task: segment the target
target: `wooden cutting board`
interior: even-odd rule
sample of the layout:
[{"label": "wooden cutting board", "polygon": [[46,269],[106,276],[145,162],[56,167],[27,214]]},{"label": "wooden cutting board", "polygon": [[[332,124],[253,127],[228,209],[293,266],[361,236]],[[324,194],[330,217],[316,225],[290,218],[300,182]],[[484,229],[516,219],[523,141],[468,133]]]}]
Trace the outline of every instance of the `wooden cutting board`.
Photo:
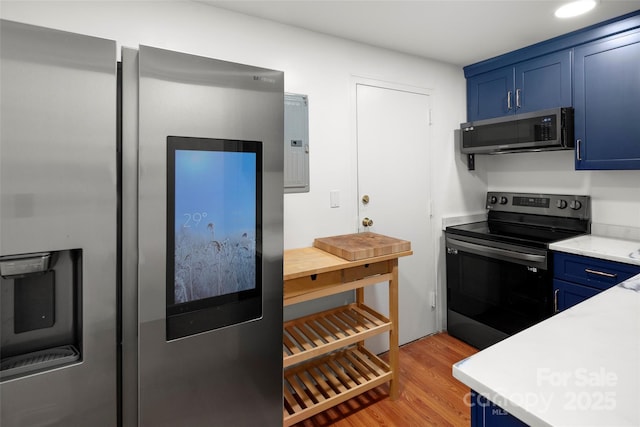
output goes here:
[{"label": "wooden cutting board", "polygon": [[313,246],[317,248],[350,261],[354,261],[362,259],[402,252],[411,250],[411,242],[369,232],[359,233],[319,238],[315,238]]}]

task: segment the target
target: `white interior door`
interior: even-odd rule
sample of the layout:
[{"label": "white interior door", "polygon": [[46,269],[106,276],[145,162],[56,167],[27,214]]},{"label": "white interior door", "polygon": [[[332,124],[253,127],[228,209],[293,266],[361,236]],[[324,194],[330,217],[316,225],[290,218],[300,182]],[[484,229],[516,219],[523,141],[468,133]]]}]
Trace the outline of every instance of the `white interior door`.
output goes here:
[{"label": "white interior door", "polygon": [[[399,258],[399,343],[403,344],[436,332],[436,312],[431,303],[435,300],[435,286],[436,280],[433,242],[430,217],[429,123],[430,99],[428,94],[366,84],[356,84],[358,189],[359,197],[359,229],[411,241],[413,256]],[[378,284],[365,289],[365,303],[383,314],[388,315],[388,287]],[[366,345],[377,353],[388,350],[388,339],[387,334],[369,339]],[[363,218],[370,218],[374,224],[369,227],[363,227]],[[368,196],[368,203],[363,202],[364,196]]]}]

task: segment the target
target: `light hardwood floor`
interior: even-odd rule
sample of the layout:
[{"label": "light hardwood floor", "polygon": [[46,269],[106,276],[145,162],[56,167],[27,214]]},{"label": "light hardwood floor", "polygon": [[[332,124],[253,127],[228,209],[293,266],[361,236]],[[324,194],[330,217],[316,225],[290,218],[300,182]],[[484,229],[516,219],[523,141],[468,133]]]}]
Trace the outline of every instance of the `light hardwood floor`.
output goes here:
[{"label": "light hardwood floor", "polygon": [[381,386],[295,425],[295,427],[323,427],[327,426],[346,427],[385,427],[390,426],[413,427],[442,426],[470,426],[469,408],[465,403],[465,395],[470,392],[467,387],[452,377],[451,370],[454,363],[476,353],[476,349],[444,333],[439,333],[402,346],[399,355],[399,380],[400,394],[397,400],[393,401],[388,398],[388,385]]}]

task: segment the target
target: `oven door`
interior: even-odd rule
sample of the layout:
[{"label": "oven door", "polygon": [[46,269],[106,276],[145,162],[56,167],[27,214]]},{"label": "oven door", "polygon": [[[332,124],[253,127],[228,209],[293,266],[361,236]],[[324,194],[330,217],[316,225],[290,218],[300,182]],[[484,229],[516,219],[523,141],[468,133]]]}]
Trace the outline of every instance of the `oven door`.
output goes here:
[{"label": "oven door", "polygon": [[485,348],[552,315],[552,269],[548,267],[549,259],[546,250],[513,245],[446,233],[447,254],[446,258],[447,278],[448,328],[449,333],[479,348]]}]

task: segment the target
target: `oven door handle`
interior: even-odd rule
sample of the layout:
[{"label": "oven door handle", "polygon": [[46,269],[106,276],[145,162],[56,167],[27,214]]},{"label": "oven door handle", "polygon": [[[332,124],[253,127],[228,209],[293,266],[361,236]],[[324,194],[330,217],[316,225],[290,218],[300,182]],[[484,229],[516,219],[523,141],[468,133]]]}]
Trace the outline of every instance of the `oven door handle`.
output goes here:
[{"label": "oven door handle", "polygon": [[459,240],[448,237],[446,241],[466,251],[480,255],[488,256],[492,256],[502,259],[515,259],[523,261],[538,263],[544,263],[546,259],[545,255],[540,255],[527,253],[491,247]]}]

